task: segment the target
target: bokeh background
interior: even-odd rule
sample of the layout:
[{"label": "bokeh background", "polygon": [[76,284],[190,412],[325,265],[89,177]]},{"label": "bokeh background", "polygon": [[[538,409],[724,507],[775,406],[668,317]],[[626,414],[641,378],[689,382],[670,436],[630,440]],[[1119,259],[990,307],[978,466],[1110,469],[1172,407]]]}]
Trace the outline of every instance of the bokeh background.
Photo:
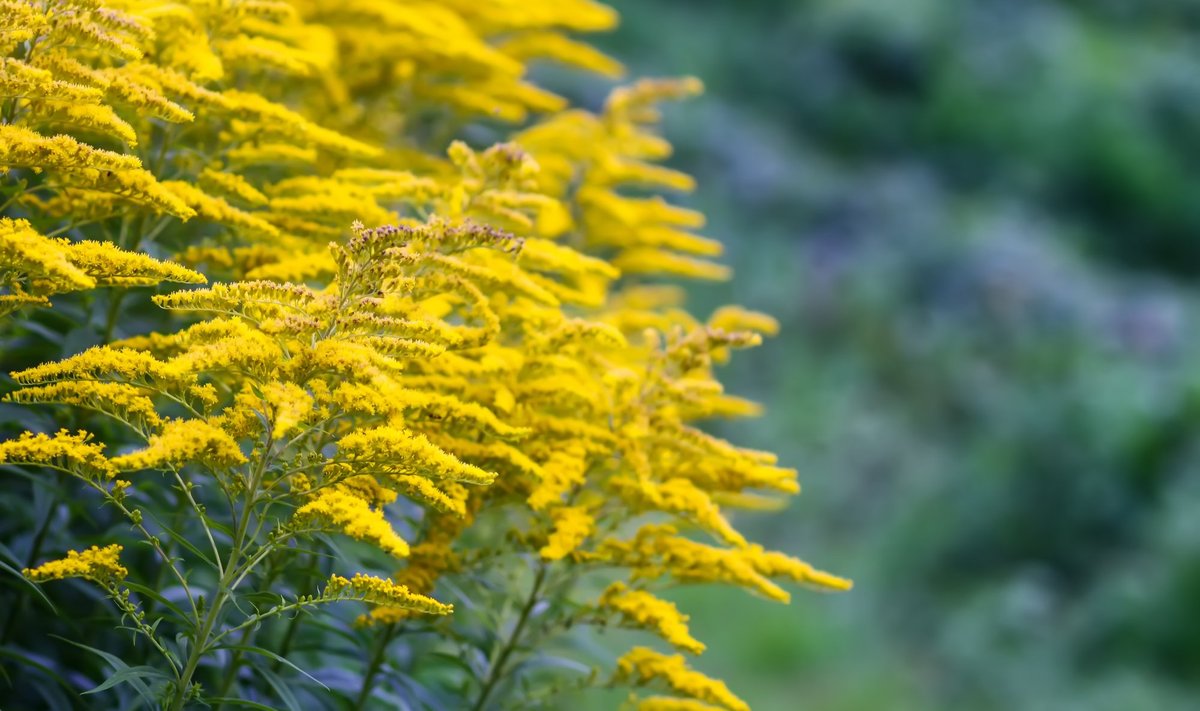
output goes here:
[{"label": "bokeh background", "polygon": [[[697,665],[722,676],[759,711],[1004,710],[1105,711],[1196,709],[1200,694],[1200,371],[1194,329],[1200,269],[1200,4],[1192,0],[609,0],[624,14],[623,28],[599,43],[641,75],[695,74],[709,86],[706,98],[669,110],[666,131],[678,148],[675,165],[698,176],[702,188],[682,201],[705,210],[738,275],[731,283],[694,289],[696,309],[732,301],[778,315],[783,335],[737,361],[724,372],[731,390],[766,402],[766,418],[718,429],[748,445],[771,449],[800,470],[805,492],[786,513],[738,520],[765,542],[857,580],[855,591],[838,597],[799,592],[789,608],[754,600],[735,590],[681,591],[677,596],[710,649]],[[604,92],[598,85],[578,98],[594,105]]]}]

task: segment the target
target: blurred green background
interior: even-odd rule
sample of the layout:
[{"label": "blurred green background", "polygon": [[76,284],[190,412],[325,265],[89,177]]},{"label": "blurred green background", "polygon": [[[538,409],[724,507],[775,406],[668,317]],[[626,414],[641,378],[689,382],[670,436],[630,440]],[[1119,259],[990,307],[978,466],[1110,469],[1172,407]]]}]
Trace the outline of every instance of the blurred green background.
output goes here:
[{"label": "blurred green background", "polygon": [[786,513],[738,520],[764,542],[856,579],[853,593],[827,597],[800,591],[788,608],[754,600],[735,590],[687,591],[678,595],[710,649],[697,665],[722,677],[757,710],[1195,710],[1200,696],[1200,465],[1200,376],[1192,334],[1200,269],[1200,3],[1190,0],[742,0],[610,0],[623,14],[623,29],[598,41],[639,75],[695,74],[709,86],[706,98],[669,110],[666,132],[679,148],[674,164],[698,176],[702,189],[684,202],[705,210],[738,275],[732,283],[695,289],[696,308],[732,301],[778,315],[785,333],[760,350],[745,354],[724,372],[731,390],[766,402],[767,417],[718,429],[742,443],[778,451],[783,461],[800,469],[805,492]]}]

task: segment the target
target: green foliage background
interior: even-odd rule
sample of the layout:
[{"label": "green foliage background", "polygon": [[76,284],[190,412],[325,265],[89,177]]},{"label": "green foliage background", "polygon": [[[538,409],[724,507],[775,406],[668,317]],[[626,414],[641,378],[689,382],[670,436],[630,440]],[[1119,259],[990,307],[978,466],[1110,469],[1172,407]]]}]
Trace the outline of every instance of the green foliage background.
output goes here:
[{"label": "green foliage background", "polygon": [[799,551],[857,582],[845,596],[798,595],[792,607],[746,606],[740,591],[690,591],[683,597],[698,635],[712,642],[699,667],[718,672],[758,710],[1163,710],[1195,708],[1200,657],[1200,482],[1196,433],[1200,399],[1194,328],[1200,253],[1200,6],[1188,0],[962,0],[756,0],[619,0],[624,28],[605,42],[639,74],[693,73],[707,82],[707,98],[671,111],[666,131],[680,148],[675,163],[701,180],[695,204],[706,212],[740,279],[698,292],[698,306],[734,301],[781,316],[785,333],[729,371],[730,390],[767,402],[768,417],[737,428],[738,440],[779,451],[783,462],[800,467],[806,491],[786,514],[762,517],[755,533],[770,546]]}]

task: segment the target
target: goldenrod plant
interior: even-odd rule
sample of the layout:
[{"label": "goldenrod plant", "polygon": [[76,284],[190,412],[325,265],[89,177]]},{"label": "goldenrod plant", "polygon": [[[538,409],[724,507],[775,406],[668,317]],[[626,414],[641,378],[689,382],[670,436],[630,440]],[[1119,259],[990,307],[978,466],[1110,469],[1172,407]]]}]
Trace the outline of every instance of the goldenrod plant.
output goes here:
[{"label": "goldenrod plant", "polygon": [[[0,310],[10,373],[2,497],[30,517],[22,528],[5,528],[4,693],[25,703],[71,708],[555,708],[564,695],[598,687],[630,689],[628,705],[644,709],[747,708],[724,684],[692,669],[683,655],[704,652],[681,611],[659,593],[672,585],[726,583],[786,603],[785,583],[841,591],[849,582],[746,540],[727,516],[731,510],[769,508],[798,490],[795,471],[706,432],[704,419],[757,415],[755,404],[724,393],[713,367],[777,329],[771,317],[729,306],[702,321],[686,311],[676,278],[724,279],[719,242],[694,234],[704,216],[658,196],[691,189],[691,178],[661,165],[671,146],[657,134],[658,103],[699,92],[696,79],[640,81],[615,89],[599,113],[578,109],[526,78],[530,63],[549,60],[615,78],[621,65],[572,36],[613,27],[614,12],[589,0],[294,0],[0,0]],[[572,644],[588,630],[609,625],[645,631],[672,651],[639,646],[611,661]],[[482,125],[509,141],[474,147],[460,139]],[[25,612],[51,620],[40,630],[23,629]]]}]

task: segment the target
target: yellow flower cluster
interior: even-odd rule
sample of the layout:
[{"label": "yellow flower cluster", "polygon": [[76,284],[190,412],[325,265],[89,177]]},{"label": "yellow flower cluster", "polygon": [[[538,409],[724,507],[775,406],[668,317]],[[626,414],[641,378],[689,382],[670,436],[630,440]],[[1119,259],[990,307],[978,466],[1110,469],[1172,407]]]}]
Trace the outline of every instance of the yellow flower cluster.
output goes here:
[{"label": "yellow flower cluster", "polygon": [[219,469],[246,462],[246,458],[233,438],[220,428],[202,420],[188,419],[173,419],[166,422],[157,433],[150,437],[147,447],[141,450],[112,458],[111,463],[120,470],[127,471],[178,466],[192,462],[202,462]]},{"label": "yellow flower cluster", "polygon": [[553,514],[554,527],[547,544],[540,550],[540,554],[544,559],[553,561],[562,559],[578,548],[593,531],[595,524],[593,517],[583,507],[567,506],[554,509]]},{"label": "yellow flower cluster", "polygon": [[379,509],[371,507],[369,502],[348,487],[334,486],[322,490],[315,495],[311,501],[298,508],[294,515],[294,520],[301,522],[312,519],[325,519],[333,526],[351,538],[372,543],[391,555],[402,558],[409,554],[409,545],[396,532]]},{"label": "yellow flower cluster", "polygon": [[102,583],[122,580],[128,575],[128,571],[119,561],[120,554],[123,549],[121,545],[114,544],[103,547],[94,546],[82,552],[69,550],[66,558],[47,562],[35,568],[22,570],[23,574],[34,582],[43,582],[68,578],[86,578]]},{"label": "yellow flower cluster", "polygon": [[673,603],[663,600],[646,591],[631,589],[623,583],[617,582],[609,586],[601,597],[599,603],[601,609],[609,609],[619,612],[627,621],[635,626],[652,630],[669,643],[678,648],[696,654],[701,654],[706,646],[691,636],[687,626],[688,617],[680,612]]},{"label": "yellow flower cluster", "polygon": [[331,576],[326,585],[324,594],[329,597],[347,597],[359,599],[372,604],[394,608],[398,607],[416,610],[429,614],[442,615],[451,614],[454,606],[441,603],[429,597],[411,592],[406,586],[397,584],[385,579],[359,574],[349,579],[336,575]]},{"label": "yellow flower cluster", "polygon": [[0,317],[24,305],[49,305],[47,296],[59,293],[91,289],[100,286],[147,286],[167,282],[202,285],[206,280],[203,275],[173,263],[160,261],[143,254],[122,250],[110,243],[91,241],[70,242],[64,239],[51,239],[37,233],[25,219],[0,218],[0,290]]},{"label": "yellow flower cluster", "polygon": [[91,434],[84,432],[73,433],[63,430],[54,435],[26,432],[16,439],[0,442],[0,463],[11,464],[34,464],[56,468],[89,479],[106,479],[115,476],[117,470],[103,454],[103,445],[95,442]]},{"label": "yellow flower cluster", "polygon": [[651,579],[667,576],[686,582],[723,582],[742,586],[775,601],[788,603],[790,595],[770,578],[782,577],[820,589],[847,590],[852,586],[849,581],[815,569],[803,562],[780,553],[766,551],[760,546],[751,544],[743,547],[725,548],[708,545],[679,535],[675,527],[667,525],[648,525],[641,528],[632,541],[605,540],[601,545],[601,553],[604,557],[630,569],[636,578]]},{"label": "yellow flower cluster", "polygon": [[[590,570],[616,566],[638,586],[617,582],[585,607],[655,633],[682,651],[702,652],[678,608],[648,591],[659,582],[728,582],[781,602],[790,598],[777,579],[838,591],[850,583],[747,541],[726,516],[731,508],[762,508],[798,490],[794,470],[703,431],[703,419],[757,415],[758,406],[724,393],[713,367],[779,329],[772,318],[736,307],[720,308],[705,322],[686,312],[680,290],[648,283],[655,277],[726,279],[718,242],[697,234],[705,218],[656,194],[692,190],[691,177],[660,165],[672,148],[657,132],[658,104],[698,93],[698,80],[645,80],[614,90],[598,113],[578,109],[527,80],[530,64],[547,60],[614,77],[619,63],[569,35],[612,28],[616,13],[593,0],[244,0],[0,1],[0,192],[6,217],[0,218],[0,315],[62,292],[166,282],[213,285],[157,295],[154,304],[193,319],[172,331],[126,338],[14,373],[14,403],[59,403],[100,411],[129,425],[143,444],[110,459],[86,434],[28,434],[0,444],[0,462],[57,467],[93,482],[143,468],[209,477],[240,517],[232,559],[249,552],[247,521],[286,521],[271,535],[285,537],[318,529],[337,532],[405,561],[392,580],[365,575],[330,577],[323,596],[370,601],[363,624],[400,624],[415,613],[448,615],[439,582],[453,575],[486,576],[513,560],[574,583]],[[746,708],[722,684],[687,669],[682,659],[638,648],[620,659],[617,678],[638,685],[662,680],[679,697],[643,699],[644,709]],[[479,120],[528,124],[507,142],[483,148],[450,139]],[[501,558],[490,548],[502,542],[519,555]],[[150,254],[176,254],[179,265]]]},{"label": "yellow flower cluster", "polygon": [[644,647],[635,647],[618,660],[618,676],[640,686],[660,681],[677,694],[713,704],[728,711],[749,711],[749,706],[730,691],[726,685],[688,667],[683,655],[665,655]]}]

